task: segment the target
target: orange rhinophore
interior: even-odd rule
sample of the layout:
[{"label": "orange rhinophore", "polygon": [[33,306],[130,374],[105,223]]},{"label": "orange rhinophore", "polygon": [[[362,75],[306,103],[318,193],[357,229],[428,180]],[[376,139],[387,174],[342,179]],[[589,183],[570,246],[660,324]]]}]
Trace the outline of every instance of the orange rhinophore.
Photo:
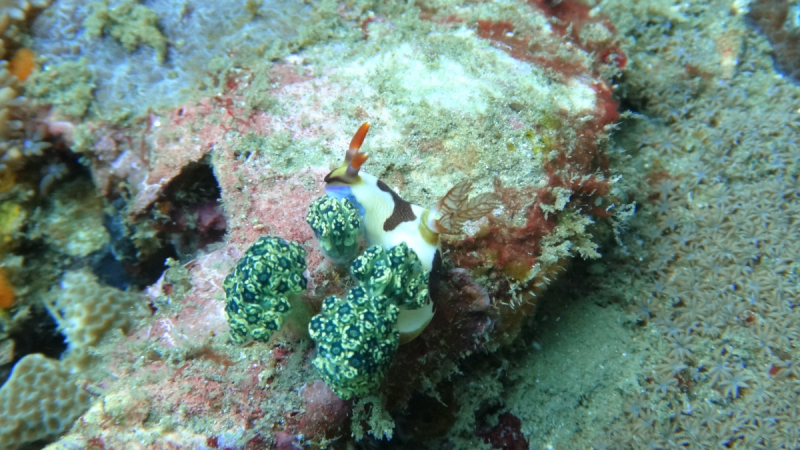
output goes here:
[{"label": "orange rhinophore", "polygon": [[28,76],[32,73],[35,66],[35,54],[29,49],[25,48],[21,48],[16,51],[9,63],[9,71],[16,76],[18,80],[22,82],[26,80]]},{"label": "orange rhinophore", "polygon": [[364,122],[359,128],[354,135],[349,146],[350,152],[347,153],[356,152],[360,149],[367,134],[370,126],[368,122]]},{"label": "orange rhinophore", "polygon": [[0,308],[5,309],[9,309],[13,304],[15,300],[15,294],[13,285],[10,282],[4,272],[0,267]]}]

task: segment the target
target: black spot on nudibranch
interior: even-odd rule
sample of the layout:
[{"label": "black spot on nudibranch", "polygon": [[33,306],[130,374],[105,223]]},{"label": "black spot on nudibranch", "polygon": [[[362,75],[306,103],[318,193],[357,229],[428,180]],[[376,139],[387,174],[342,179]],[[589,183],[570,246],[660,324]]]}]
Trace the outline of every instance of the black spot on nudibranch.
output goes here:
[{"label": "black spot on nudibranch", "polygon": [[392,197],[394,204],[394,208],[391,215],[386,220],[383,225],[383,230],[388,232],[393,230],[402,223],[416,220],[416,216],[413,211],[410,203],[403,199],[382,181],[378,179],[377,183],[377,187],[381,190],[390,194]]}]

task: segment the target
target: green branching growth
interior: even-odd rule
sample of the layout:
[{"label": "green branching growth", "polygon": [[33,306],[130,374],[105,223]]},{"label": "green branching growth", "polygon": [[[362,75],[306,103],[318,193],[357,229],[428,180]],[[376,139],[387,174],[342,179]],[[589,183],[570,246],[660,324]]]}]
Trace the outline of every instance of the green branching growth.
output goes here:
[{"label": "green branching growth", "polygon": [[360,285],[352,289],[344,300],[332,296],[324,300],[321,314],[312,319],[309,328],[310,337],[317,342],[318,352],[313,362],[328,386],[343,399],[368,395],[378,388],[393,358],[399,344],[400,333],[397,326],[400,308],[420,308],[428,301],[428,273],[423,269],[417,256],[404,242],[388,251],[379,246],[370,247],[354,260],[351,266],[351,272]]},{"label": "green branching growth", "polygon": [[310,206],[306,220],[314,231],[325,254],[334,261],[341,264],[346,264],[353,260],[358,253],[361,221],[357,208],[347,199],[340,199],[324,196],[314,201]]},{"label": "green branching growth", "polygon": [[397,305],[410,309],[420,308],[426,304],[428,296],[429,273],[423,268],[415,252],[403,242],[388,251],[379,246],[373,246],[365,250],[351,265],[351,272],[354,278],[366,289],[370,296],[385,296]]},{"label": "green branching growth", "polygon": [[305,257],[307,252],[299,244],[271,236],[265,236],[251,246],[240,260],[232,273],[226,277],[223,285],[226,295],[226,311],[232,340],[238,344],[244,343],[250,338],[260,341],[266,341],[282,326],[285,319],[291,310],[291,297],[305,290],[307,281],[303,273],[306,269]]},{"label": "green branching growth", "polygon": [[399,333],[395,327],[400,309],[385,296],[370,297],[364,288],[357,287],[352,289],[344,300],[331,296],[324,300],[321,313],[313,318],[309,326],[310,335],[317,343],[317,354],[313,362],[328,386],[342,399],[348,399],[369,394],[378,388],[391,362],[399,344]]}]

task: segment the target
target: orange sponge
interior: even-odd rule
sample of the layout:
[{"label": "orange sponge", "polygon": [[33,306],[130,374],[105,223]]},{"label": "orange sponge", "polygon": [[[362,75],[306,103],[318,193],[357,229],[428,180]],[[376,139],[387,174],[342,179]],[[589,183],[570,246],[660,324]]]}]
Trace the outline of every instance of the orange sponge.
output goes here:
[{"label": "orange sponge", "polygon": [[26,80],[28,76],[32,73],[35,66],[35,54],[29,49],[25,48],[21,48],[16,51],[9,63],[9,71],[16,76],[18,80],[22,82]]},{"label": "orange sponge", "polygon": [[13,285],[10,282],[4,272],[0,267],[0,308],[5,309],[9,309],[13,304],[15,300],[15,294]]}]

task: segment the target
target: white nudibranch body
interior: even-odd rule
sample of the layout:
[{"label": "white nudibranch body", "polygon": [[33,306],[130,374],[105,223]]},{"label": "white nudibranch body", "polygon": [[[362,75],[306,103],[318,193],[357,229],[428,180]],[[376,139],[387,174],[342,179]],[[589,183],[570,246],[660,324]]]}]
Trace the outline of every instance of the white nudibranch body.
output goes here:
[{"label": "white nudibranch body", "polygon": [[436,253],[439,249],[438,233],[433,232],[421,219],[430,215],[430,211],[418,205],[409,203],[401,198],[375,176],[361,171],[358,182],[345,186],[329,185],[326,189],[327,195],[337,198],[346,198],[356,204],[361,214],[368,245],[380,245],[388,250],[404,241],[416,254],[427,271],[432,271]]},{"label": "white nudibranch body", "polygon": [[[343,164],[325,177],[327,195],[339,199],[346,198],[356,205],[362,218],[367,245],[379,245],[388,250],[403,242],[416,253],[424,269],[430,273],[430,289],[437,281],[441,263],[439,233],[459,234],[464,221],[481,218],[497,206],[497,197],[491,193],[481,194],[471,199],[467,199],[472,182],[463,181],[450,190],[433,208],[427,209],[404,200],[383,182],[373,175],[360,171],[361,166],[369,156],[358,151],[369,129],[369,123],[364,123],[354,135]],[[433,304],[429,298],[425,307],[414,310],[401,309],[398,322],[402,342],[408,342],[419,334],[433,318]]]}]

